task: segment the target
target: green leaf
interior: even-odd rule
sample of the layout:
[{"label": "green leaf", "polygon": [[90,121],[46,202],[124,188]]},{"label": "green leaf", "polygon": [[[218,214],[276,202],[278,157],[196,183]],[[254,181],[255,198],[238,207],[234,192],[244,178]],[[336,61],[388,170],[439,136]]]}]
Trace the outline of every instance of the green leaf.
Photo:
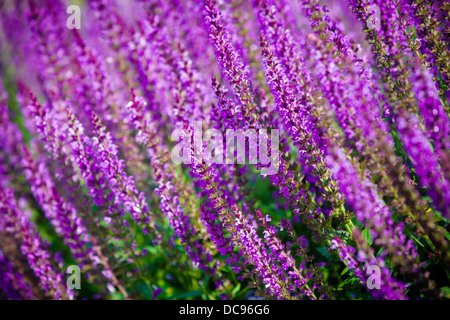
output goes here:
[{"label": "green leaf", "polygon": [[446,286],[448,287],[442,287],[440,288],[444,294],[445,298],[448,299],[450,298],[450,287]]},{"label": "green leaf", "polygon": [[233,288],[232,292],[231,292],[233,297],[236,296],[236,295],[239,291],[241,287],[241,283],[238,283],[236,287]]},{"label": "green leaf", "polygon": [[181,294],[173,297],[175,299],[183,299],[197,297],[201,296],[203,293],[203,291],[199,290],[194,290],[196,291],[192,291]]},{"label": "green leaf", "polygon": [[363,238],[364,237],[369,245],[370,246],[371,244],[372,246],[373,240],[371,233],[370,234],[370,229],[367,228],[362,231]]},{"label": "green leaf", "polygon": [[345,268],[340,275],[341,276],[342,276],[348,272],[349,271],[348,267],[345,267]]}]

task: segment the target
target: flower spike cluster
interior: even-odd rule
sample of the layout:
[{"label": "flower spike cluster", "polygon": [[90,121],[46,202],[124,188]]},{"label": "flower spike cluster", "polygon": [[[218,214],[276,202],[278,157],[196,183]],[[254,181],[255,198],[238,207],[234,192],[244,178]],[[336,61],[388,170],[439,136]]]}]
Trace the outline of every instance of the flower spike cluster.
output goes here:
[{"label": "flower spike cluster", "polygon": [[[449,1],[400,0],[89,0],[70,4],[61,0],[2,1],[0,5],[0,276],[0,299],[234,299],[279,299],[283,300],[362,299],[412,300],[448,298],[450,186],[450,98]],[[82,285],[82,290],[69,289],[70,280]]]}]

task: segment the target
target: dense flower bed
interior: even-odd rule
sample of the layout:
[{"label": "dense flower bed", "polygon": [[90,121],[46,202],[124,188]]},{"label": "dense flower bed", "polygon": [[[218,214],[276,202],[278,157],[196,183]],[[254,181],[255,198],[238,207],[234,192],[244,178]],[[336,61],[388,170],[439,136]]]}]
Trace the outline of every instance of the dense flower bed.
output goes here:
[{"label": "dense flower bed", "polygon": [[[0,73],[2,80],[0,110],[0,299],[239,299],[261,297],[269,299],[432,299],[449,297],[450,136],[450,93],[450,2],[426,0],[176,0],[85,1],[32,0],[0,2]],[[267,131],[257,141],[258,160],[245,157],[239,162],[218,161],[227,131],[240,129],[245,133]],[[213,133],[220,149],[208,150],[206,132]],[[270,151],[270,157],[261,159],[261,150]],[[252,152],[250,138],[243,151]],[[270,131],[280,133],[276,141]]]}]

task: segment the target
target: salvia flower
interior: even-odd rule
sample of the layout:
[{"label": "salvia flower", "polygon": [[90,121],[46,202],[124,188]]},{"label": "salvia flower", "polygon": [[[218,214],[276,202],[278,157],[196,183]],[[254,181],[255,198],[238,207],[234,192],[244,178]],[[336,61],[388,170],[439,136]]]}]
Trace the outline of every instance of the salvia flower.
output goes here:
[{"label": "salvia flower", "polygon": [[[206,0],[196,1],[132,0],[128,1],[94,0],[77,3],[82,12],[67,16],[68,4],[61,0],[5,1],[0,4],[0,77],[5,88],[0,88],[0,299],[178,299],[184,297],[215,299],[346,299],[351,298],[396,299],[445,298],[448,290],[445,268],[450,262],[447,226],[450,206],[449,33],[449,4],[428,0],[357,0],[325,2],[318,0]],[[67,289],[68,265],[80,266],[82,290]],[[248,134],[277,129],[280,137],[264,144]],[[237,164],[219,158],[231,146],[232,129]]]}]

